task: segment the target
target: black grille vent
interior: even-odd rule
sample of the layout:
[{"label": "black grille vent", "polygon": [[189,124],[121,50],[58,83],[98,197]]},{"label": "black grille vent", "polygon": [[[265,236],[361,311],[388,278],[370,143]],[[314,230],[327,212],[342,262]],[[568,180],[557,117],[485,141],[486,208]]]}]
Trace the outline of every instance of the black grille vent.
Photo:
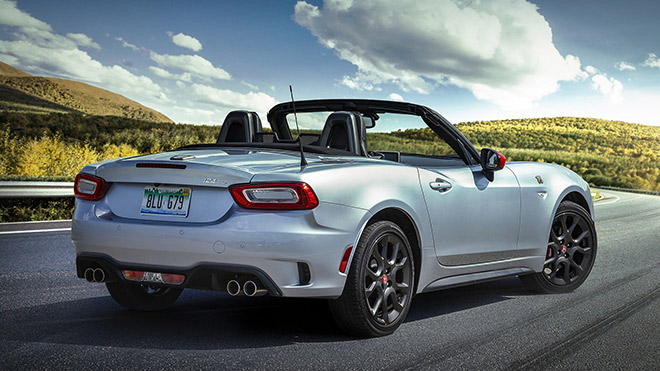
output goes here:
[{"label": "black grille vent", "polygon": [[311,279],[311,273],[308,264],[302,262],[298,262],[299,280],[301,285],[306,285],[310,283]]}]

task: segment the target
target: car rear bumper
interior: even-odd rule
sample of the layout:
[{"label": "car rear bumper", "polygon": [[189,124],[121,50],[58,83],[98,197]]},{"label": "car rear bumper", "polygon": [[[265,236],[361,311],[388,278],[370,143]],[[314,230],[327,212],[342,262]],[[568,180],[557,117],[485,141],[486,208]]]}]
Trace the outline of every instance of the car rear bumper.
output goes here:
[{"label": "car rear bumper", "polygon": [[[227,280],[247,275],[258,277],[272,296],[335,298],[342,294],[346,276],[338,271],[345,249],[355,244],[361,227],[368,218],[368,211],[339,205],[322,203],[313,211],[257,212],[235,207],[219,221],[205,224],[174,222],[170,223],[119,218],[104,208],[103,201],[97,202],[77,200],[72,226],[72,241],[75,247],[78,266],[78,277],[92,262],[111,271],[109,276],[122,281],[121,269],[129,269],[182,274],[187,276],[183,287],[225,291]],[[307,270],[308,282],[301,270]]]}]

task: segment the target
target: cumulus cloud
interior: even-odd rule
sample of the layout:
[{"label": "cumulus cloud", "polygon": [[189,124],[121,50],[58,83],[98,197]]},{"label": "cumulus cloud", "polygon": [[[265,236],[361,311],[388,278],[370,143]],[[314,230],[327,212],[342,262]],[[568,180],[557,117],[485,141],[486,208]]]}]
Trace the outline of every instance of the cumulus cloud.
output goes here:
[{"label": "cumulus cloud", "polygon": [[227,80],[231,79],[231,75],[223,69],[215,66],[209,61],[198,55],[172,55],[162,54],[162,55],[152,51],[150,54],[150,58],[159,65],[163,67],[178,69],[185,71],[202,78],[223,80]]},{"label": "cumulus cloud", "polygon": [[270,95],[260,92],[251,92],[244,94],[224,89],[220,89],[201,84],[193,84],[190,86],[191,98],[199,102],[216,105],[230,109],[242,109],[251,110],[259,112],[261,117],[265,119],[265,113],[278,102]]},{"label": "cumulus cloud", "polygon": [[0,24],[7,26],[16,40],[12,41],[0,40],[0,60],[7,61],[33,73],[45,73],[72,79],[85,81],[130,96],[140,96],[163,102],[168,100],[160,86],[147,77],[135,75],[119,65],[106,66],[90,57],[85,51],[80,50],[78,46],[95,47],[92,39],[82,34],[70,34],[63,36],[55,33],[50,25],[35,18],[17,8],[15,2],[0,0]]},{"label": "cumulus cloud", "polygon": [[101,48],[99,44],[95,42],[91,38],[84,34],[80,33],[67,33],[66,36],[67,37],[72,40],[78,45],[82,47],[85,47],[100,50]]},{"label": "cumulus cloud", "polygon": [[180,33],[173,35],[170,31],[169,34],[171,38],[173,43],[181,47],[190,49],[196,52],[200,51],[202,49],[202,45],[200,41],[193,37]]},{"label": "cumulus cloud", "polygon": [[190,82],[192,81],[192,77],[191,73],[187,72],[180,74],[174,74],[164,69],[153,66],[148,67],[155,75],[163,78],[175,80],[179,81]]},{"label": "cumulus cloud", "polygon": [[384,3],[376,0],[325,0],[323,9],[303,1],[296,3],[294,18],[298,24],[310,30],[324,46],[335,51],[338,57],[355,65],[359,72],[353,77],[344,77],[340,83],[353,88],[367,90],[384,83],[396,83],[402,90],[428,93],[438,84],[449,84],[469,89],[479,99],[491,101],[506,109],[526,106],[558,90],[560,81],[569,81],[584,78],[579,59],[570,55],[562,56],[554,46],[550,27],[535,5],[523,0],[472,1],[446,0],[403,0]]},{"label": "cumulus cloud", "polygon": [[121,42],[123,47],[129,48],[135,51],[139,51],[140,49],[139,47],[126,41],[121,37],[116,37],[115,40]]},{"label": "cumulus cloud", "polygon": [[592,88],[598,91],[604,95],[610,102],[615,103],[619,103],[623,101],[623,85],[617,80],[613,78],[609,78],[603,74],[597,74],[592,77]]},{"label": "cumulus cloud", "polygon": [[637,70],[635,69],[637,68],[632,65],[623,61],[620,62],[615,65],[615,66],[619,71],[630,70],[632,71]]},{"label": "cumulus cloud", "polygon": [[398,101],[402,101],[404,100],[402,96],[396,93],[392,93],[387,97],[391,100]]},{"label": "cumulus cloud", "polygon": [[655,53],[649,53],[647,58],[643,63],[642,65],[644,66],[656,68],[660,68],[660,58],[659,60]]}]

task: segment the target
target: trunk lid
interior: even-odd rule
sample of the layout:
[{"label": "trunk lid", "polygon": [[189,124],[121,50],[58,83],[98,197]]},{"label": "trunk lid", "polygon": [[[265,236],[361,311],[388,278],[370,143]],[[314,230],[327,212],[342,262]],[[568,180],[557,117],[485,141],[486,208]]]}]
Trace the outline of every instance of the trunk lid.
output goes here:
[{"label": "trunk lid", "polygon": [[[234,202],[227,188],[229,185],[249,182],[256,173],[299,168],[299,158],[296,154],[248,149],[215,149],[183,150],[126,158],[102,164],[96,168],[96,175],[101,177],[111,184],[106,197],[107,204],[114,215],[122,218],[143,220],[194,223],[208,223],[220,220],[229,212]],[[148,194],[154,187],[161,189],[181,190],[188,196],[186,216],[145,214]],[[168,168],[163,166],[175,166],[178,168]]]}]

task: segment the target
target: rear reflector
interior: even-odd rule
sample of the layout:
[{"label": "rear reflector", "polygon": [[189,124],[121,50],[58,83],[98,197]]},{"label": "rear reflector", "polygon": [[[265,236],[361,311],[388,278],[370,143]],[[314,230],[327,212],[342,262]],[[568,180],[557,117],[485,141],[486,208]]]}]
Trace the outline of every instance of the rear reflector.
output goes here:
[{"label": "rear reflector", "polygon": [[301,182],[283,182],[281,183],[254,183],[231,185],[229,189],[235,201],[242,207],[250,209],[277,210],[303,210],[315,208],[319,203],[317,198],[314,192],[308,184]]},{"label": "rear reflector", "polygon": [[141,168],[161,168],[180,169],[185,169],[187,165],[179,164],[157,163],[136,163],[136,167]]},{"label": "rear reflector", "polygon": [[104,179],[91,175],[81,173],[76,176],[74,184],[74,193],[77,198],[94,201],[100,200],[105,194],[107,190],[107,184]]},{"label": "rear reflector", "polygon": [[181,285],[185,280],[185,275],[153,272],[138,271],[128,270],[123,270],[122,273],[123,277],[127,280],[138,282],[165,283],[163,284]]},{"label": "rear reflector", "polygon": [[351,246],[346,249],[339,266],[339,272],[344,273],[345,273],[347,268],[348,262],[350,258],[353,247],[354,246]]}]

